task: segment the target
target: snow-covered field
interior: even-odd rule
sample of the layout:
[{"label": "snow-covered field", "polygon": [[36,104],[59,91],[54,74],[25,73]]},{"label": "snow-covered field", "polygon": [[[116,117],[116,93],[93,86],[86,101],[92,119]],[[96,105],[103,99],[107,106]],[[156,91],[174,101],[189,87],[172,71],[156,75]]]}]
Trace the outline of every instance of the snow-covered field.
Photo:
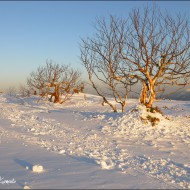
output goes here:
[{"label": "snow-covered field", "polygon": [[74,189],[83,188],[93,188],[144,189],[150,189],[155,188],[168,189],[190,188],[190,101],[175,101],[163,100],[155,102],[164,114],[164,116],[157,114],[161,121],[158,125],[154,126],[138,118],[146,114],[143,106],[138,105],[138,100],[130,99],[127,102],[127,107],[124,113],[113,113],[108,106],[101,106],[101,98],[94,95],[86,94],[86,100],[83,93],[74,96],[72,100],[63,105],[56,105],[34,96],[27,98],[20,98],[12,97],[2,94],[0,96],[0,189],[8,189],[13,188],[17,189],[29,187],[38,189],[47,188],[55,189],[60,188],[70,188]]}]

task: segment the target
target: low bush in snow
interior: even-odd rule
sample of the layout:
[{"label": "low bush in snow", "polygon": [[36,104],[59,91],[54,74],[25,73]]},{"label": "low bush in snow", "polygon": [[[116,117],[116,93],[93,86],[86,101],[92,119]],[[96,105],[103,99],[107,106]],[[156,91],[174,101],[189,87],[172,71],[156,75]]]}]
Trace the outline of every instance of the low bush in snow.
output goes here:
[{"label": "low bush in snow", "polygon": [[145,106],[140,106],[137,108],[141,110],[141,114],[140,119],[146,124],[148,124],[149,121],[153,127],[154,126],[157,125],[160,121],[160,120],[164,118],[163,116],[163,112],[156,106],[157,107],[146,108],[145,110]]}]

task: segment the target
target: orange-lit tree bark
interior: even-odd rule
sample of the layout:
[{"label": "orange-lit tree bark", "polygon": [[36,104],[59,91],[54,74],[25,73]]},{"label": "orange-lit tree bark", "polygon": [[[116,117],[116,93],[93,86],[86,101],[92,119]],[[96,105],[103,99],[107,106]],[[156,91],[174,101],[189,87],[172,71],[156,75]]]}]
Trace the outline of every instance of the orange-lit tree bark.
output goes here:
[{"label": "orange-lit tree bark", "polygon": [[[135,9],[130,13],[128,22],[126,26],[128,31],[128,37],[126,38],[125,45],[120,52],[121,52],[121,57],[126,61],[123,67],[123,72],[126,77],[136,77],[142,84],[142,92],[140,98],[140,102],[144,104],[148,107],[152,107],[153,103],[156,99],[157,91],[164,85],[184,85],[184,86],[189,84],[190,64],[190,36],[189,27],[187,19],[179,14],[175,16],[171,16],[167,13],[163,13],[156,7],[151,8],[147,7],[140,11],[139,9]],[[132,74],[128,72],[130,66]]]},{"label": "orange-lit tree bark", "polygon": [[43,67],[38,67],[37,71],[35,72],[31,72],[27,82],[28,85],[35,90],[39,90],[41,95],[43,96],[45,95],[50,96],[49,100],[54,102],[55,103],[62,103],[71,98],[71,97],[74,93],[82,91],[83,85],[80,80],[80,76],[81,74],[68,66],[65,65],[53,64],[52,61],[47,61],[45,66]]}]

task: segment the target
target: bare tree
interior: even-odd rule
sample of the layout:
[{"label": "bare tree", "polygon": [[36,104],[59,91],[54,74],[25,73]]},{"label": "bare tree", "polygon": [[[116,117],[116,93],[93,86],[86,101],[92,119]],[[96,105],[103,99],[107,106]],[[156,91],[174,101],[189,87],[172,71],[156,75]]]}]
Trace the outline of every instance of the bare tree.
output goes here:
[{"label": "bare tree", "polygon": [[[121,56],[125,63],[122,70],[123,77],[129,77],[138,79],[142,84],[142,92],[140,98],[140,102],[144,104],[148,107],[151,107],[156,98],[157,93],[164,90],[163,86],[170,85],[182,85],[184,86],[189,84],[190,68],[190,35],[188,22],[185,16],[179,14],[174,17],[168,14],[162,14],[158,7],[145,7],[141,13],[140,9],[135,9],[130,13],[128,22],[126,26],[128,31],[128,36],[121,50]],[[130,67],[131,72],[128,71]]]},{"label": "bare tree", "polygon": [[16,96],[17,90],[15,87],[16,86],[9,86],[7,90],[6,91],[6,92],[10,97],[15,96]]},{"label": "bare tree", "polygon": [[62,103],[71,98],[71,96],[75,93],[80,92],[83,87],[83,85],[80,80],[80,78],[81,74],[73,69],[66,65],[52,64],[54,63],[50,60],[51,61],[46,61],[46,65],[43,67],[38,67],[37,71],[35,72],[31,72],[27,82],[28,85],[35,90],[37,89],[39,92],[41,96],[46,96],[44,95],[50,96],[49,100],[54,102],[55,103]]},{"label": "bare tree", "polygon": [[93,87],[99,96],[101,96],[103,100],[102,105],[107,104],[112,108],[114,112],[118,112],[116,106],[109,101],[107,97],[110,96],[114,97],[115,101],[120,104],[123,112],[126,106],[126,99],[129,91],[128,86],[134,84],[137,80],[130,78],[124,77],[120,79],[120,67],[122,64],[123,60],[120,55],[120,51],[126,38],[125,24],[126,24],[125,20],[121,18],[115,18],[111,15],[107,23],[106,19],[98,19],[95,26],[96,32],[93,38],[87,38],[86,40],[82,39],[81,48],[81,60],[87,71],[89,79]]},{"label": "bare tree", "polygon": [[36,71],[31,72],[30,75],[27,80],[27,84],[30,88],[34,90],[34,93],[37,89],[38,91],[38,95],[39,93],[42,97],[43,96],[45,95],[45,91],[44,91],[46,86],[45,81],[46,83],[45,76],[45,68],[41,66],[39,66]]},{"label": "bare tree", "polygon": [[31,95],[31,91],[28,87],[24,85],[20,85],[19,88],[19,92],[20,96],[25,97],[29,97]]}]

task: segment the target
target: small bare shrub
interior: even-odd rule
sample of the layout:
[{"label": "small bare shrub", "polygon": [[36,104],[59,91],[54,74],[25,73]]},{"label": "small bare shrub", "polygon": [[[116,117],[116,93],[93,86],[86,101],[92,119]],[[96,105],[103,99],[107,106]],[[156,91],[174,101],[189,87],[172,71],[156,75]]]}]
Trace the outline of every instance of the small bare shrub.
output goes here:
[{"label": "small bare shrub", "polygon": [[15,87],[14,86],[10,86],[7,90],[7,94],[11,97],[16,96],[17,91]]},{"label": "small bare shrub", "polygon": [[160,119],[155,117],[153,117],[149,115],[147,117],[148,121],[150,121],[152,125],[153,126],[155,126],[159,121],[160,123]]},{"label": "small bare shrub", "polygon": [[144,124],[148,124],[148,122],[146,118],[140,117],[141,120]]},{"label": "small bare shrub", "polygon": [[156,113],[156,112],[161,114],[162,116],[163,114],[163,113],[158,107],[158,106],[155,107],[147,108],[147,112]]}]

